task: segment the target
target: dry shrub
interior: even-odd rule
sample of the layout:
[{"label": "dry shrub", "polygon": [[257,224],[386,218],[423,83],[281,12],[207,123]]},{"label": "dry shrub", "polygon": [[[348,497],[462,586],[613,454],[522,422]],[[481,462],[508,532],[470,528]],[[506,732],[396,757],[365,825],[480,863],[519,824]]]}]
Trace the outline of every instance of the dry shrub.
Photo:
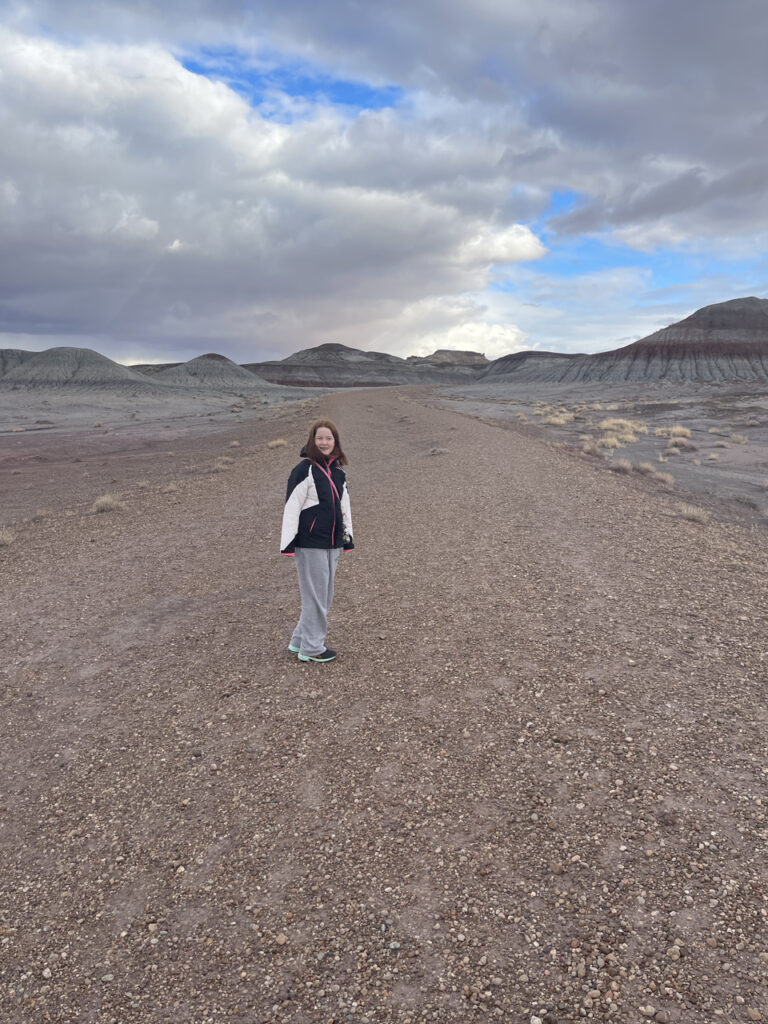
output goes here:
[{"label": "dry shrub", "polygon": [[709,428],[708,433],[713,434],[717,434],[721,433],[721,428],[717,427],[718,426],[714,426]]},{"label": "dry shrub", "polygon": [[439,447],[435,447],[430,450],[428,454],[431,456],[438,456],[442,455],[447,454],[447,450]]},{"label": "dry shrub", "polygon": [[637,433],[648,433],[648,426],[642,422],[619,418],[606,418],[600,422],[599,426],[602,430],[619,434],[633,435]]},{"label": "dry shrub", "polygon": [[0,531],[0,547],[8,547],[14,540],[16,535],[8,528],[2,528]]},{"label": "dry shrub", "polygon": [[603,406],[606,411],[617,411],[620,407],[619,403],[608,403]]},{"label": "dry shrub", "polygon": [[671,438],[686,438],[690,437],[691,433],[690,429],[678,424],[665,427],[657,427],[654,432],[656,436]]},{"label": "dry shrub", "polygon": [[285,439],[279,438],[267,442],[267,449],[276,449],[287,445],[287,441]]},{"label": "dry shrub", "polygon": [[527,417],[526,413],[522,412],[521,412],[517,414],[517,419],[521,421],[527,421]]},{"label": "dry shrub", "polygon": [[172,493],[176,493],[179,489],[176,483],[171,483],[163,488],[163,493],[167,494]]},{"label": "dry shrub", "polygon": [[622,474],[628,474],[632,473],[633,465],[630,460],[623,458],[612,460],[610,467],[611,471]]},{"label": "dry shrub", "polygon": [[730,436],[732,441],[735,443],[742,444],[748,443],[748,437],[740,433],[732,433]]},{"label": "dry shrub", "polygon": [[19,426],[17,427],[13,427],[12,430],[13,433],[20,432],[25,432],[26,428],[23,426]]},{"label": "dry shrub", "polygon": [[150,486],[150,482],[145,479],[138,481],[136,485],[138,489],[143,490],[147,490]]},{"label": "dry shrub", "polygon": [[668,447],[684,450],[690,449],[694,447],[685,437],[677,436],[673,436],[669,438]]},{"label": "dry shrub", "polygon": [[665,472],[655,473],[655,479],[669,489],[672,489],[675,485],[675,478],[671,473]]},{"label": "dry shrub", "polygon": [[95,428],[99,428],[103,426],[103,425],[101,421],[97,421],[93,423],[93,427]]},{"label": "dry shrub", "polygon": [[589,440],[582,444],[581,451],[585,454],[591,456],[601,456],[601,453],[598,447],[590,440]]},{"label": "dry shrub", "polygon": [[597,440],[597,445],[602,448],[609,449],[616,449],[622,447],[622,445],[618,438],[614,435],[605,435]]},{"label": "dry shrub", "polygon": [[562,426],[574,421],[574,414],[569,412],[559,412],[545,417],[540,421],[544,424]]},{"label": "dry shrub", "polygon": [[707,457],[708,461],[714,461],[718,459],[719,459],[719,453],[714,452],[710,452]]},{"label": "dry shrub", "polygon": [[229,467],[234,461],[231,457],[220,457],[216,459],[211,471],[217,473],[227,471]]},{"label": "dry shrub", "polygon": [[709,521],[710,516],[709,512],[690,504],[684,504],[679,507],[678,511],[680,516],[685,519],[694,522],[703,524]]},{"label": "dry shrub", "polygon": [[655,475],[656,471],[652,463],[648,462],[643,462],[638,464],[634,466],[635,471],[643,475]]},{"label": "dry shrub", "polygon": [[229,447],[234,448],[240,447],[240,442],[237,440],[233,440],[232,442],[231,440]]},{"label": "dry shrub", "polygon": [[95,500],[91,508],[92,513],[100,513],[123,510],[125,506],[118,494],[114,493],[108,493],[101,496]]},{"label": "dry shrub", "polygon": [[723,440],[715,442],[715,447],[720,448],[729,448],[730,446],[729,442],[725,441],[726,440]]}]

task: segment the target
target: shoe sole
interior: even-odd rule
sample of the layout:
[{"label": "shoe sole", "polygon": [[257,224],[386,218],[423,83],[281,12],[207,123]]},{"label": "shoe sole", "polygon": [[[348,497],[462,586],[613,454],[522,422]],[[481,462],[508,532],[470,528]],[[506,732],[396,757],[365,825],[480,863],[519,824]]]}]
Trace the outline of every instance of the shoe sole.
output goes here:
[{"label": "shoe sole", "polygon": [[298,656],[298,660],[305,662],[309,662],[324,663],[329,662],[335,659],[335,654],[332,658],[328,658],[316,656],[311,656],[303,655],[299,653]]},{"label": "shoe sole", "polygon": [[288,646],[288,651],[292,653],[298,654],[300,650],[301,649],[290,644]]}]

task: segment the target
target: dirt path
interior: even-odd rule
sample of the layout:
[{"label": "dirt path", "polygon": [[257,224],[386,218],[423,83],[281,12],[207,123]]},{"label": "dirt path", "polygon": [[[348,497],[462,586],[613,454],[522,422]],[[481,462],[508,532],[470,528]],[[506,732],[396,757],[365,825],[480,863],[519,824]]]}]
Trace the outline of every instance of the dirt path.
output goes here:
[{"label": "dirt path", "polygon": [[357,550],[342,559],[329,641],[342,655],[332,665],[301,665],[284,649],[299,609],[294,567],[276,552],[285,482],[310,417],[306,409],[269,424],[290,446],[267,451],[263,423],[242,424],[229,467],[213,475],[168,457],[147,488],[124,490],[124,511],[90,516],[79,489],[0,552],[3,593],[0,647],[3,718],[0,937],[3,1021],[190,1022],[480,1020],[742,1021],[768,1019],[768,819],[768,567],[765,532],[680,519],[679,500],[641,479],[617,477],[537,441],[418,402],[418,393],[380,390],[334,395],[316,407],[338,420],[348,450]]}]

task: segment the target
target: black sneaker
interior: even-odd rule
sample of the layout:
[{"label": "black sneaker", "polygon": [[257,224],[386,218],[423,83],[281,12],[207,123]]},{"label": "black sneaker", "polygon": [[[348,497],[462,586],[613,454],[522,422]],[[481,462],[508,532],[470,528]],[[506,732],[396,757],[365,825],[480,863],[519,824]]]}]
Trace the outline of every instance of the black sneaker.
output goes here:
[{"label": "black sneaker", "polygon": [[298,656],[298,660],[305,662],[327,662],[337,658],[337,652],[331,649],[327,648],[317,654],[307,655],[299,653]]}]

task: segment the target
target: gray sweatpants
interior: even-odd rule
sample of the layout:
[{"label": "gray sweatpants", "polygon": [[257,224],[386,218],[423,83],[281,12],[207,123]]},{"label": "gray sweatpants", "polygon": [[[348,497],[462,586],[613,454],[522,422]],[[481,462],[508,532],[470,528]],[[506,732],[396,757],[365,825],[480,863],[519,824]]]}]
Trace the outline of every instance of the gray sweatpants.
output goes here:
[{"label": "gray sweatpants", "polygon": [[301,597],[301,616],[291,638],[291,645],[300,647],[300,654],[313,655],[322,652],[325,648],[325,638],[327,631],[327,616],[332,603],[334,590],[334,580],[341,548],[319,549],[296,547],[295,552],[295,561],[298,573]]}]

